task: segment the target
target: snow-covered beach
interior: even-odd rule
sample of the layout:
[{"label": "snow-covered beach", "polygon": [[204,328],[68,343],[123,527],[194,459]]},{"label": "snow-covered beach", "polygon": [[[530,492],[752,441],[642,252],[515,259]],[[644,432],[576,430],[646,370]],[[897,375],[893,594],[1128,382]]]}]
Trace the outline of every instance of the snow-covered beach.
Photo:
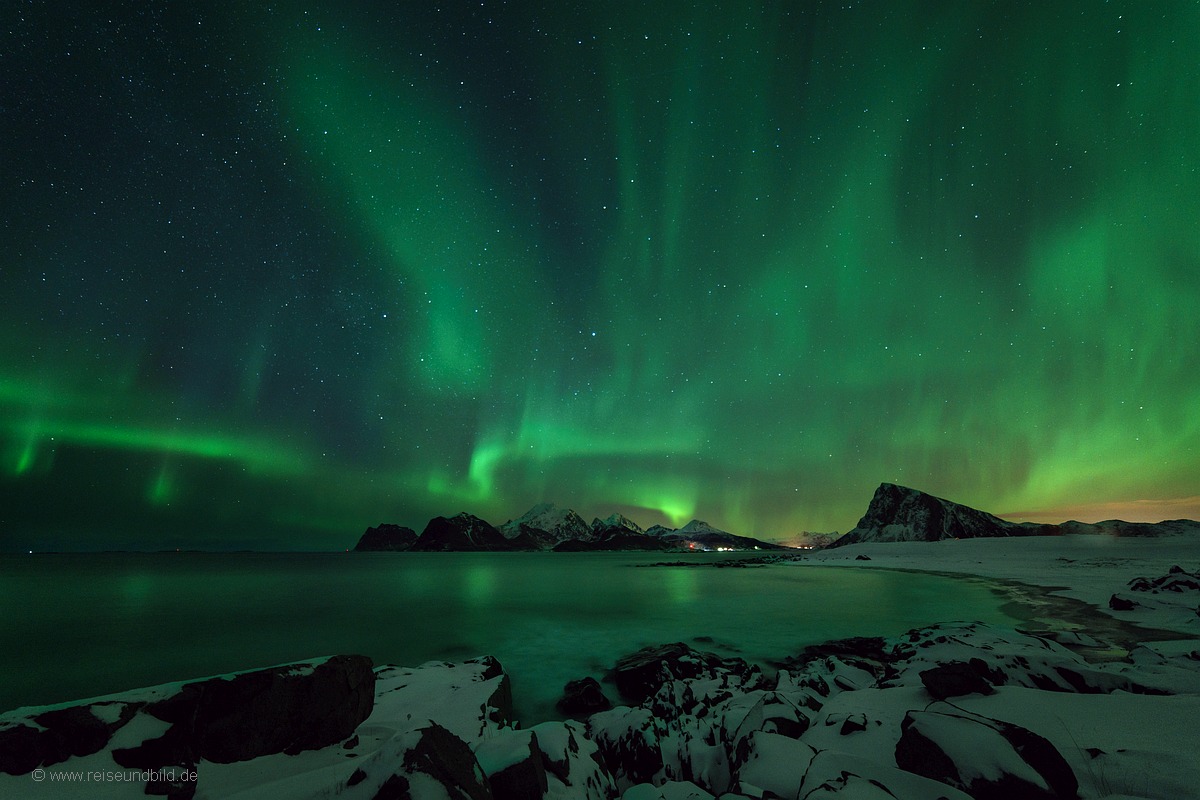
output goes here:
[{"label": "snow-covered beach", "polygon": [[[1194,586],[1200,544],[1189,536],[1117,537],[1090,535],[854,544],[763,567],[767,570],[843,567],[932,571],[990,583],[1022,609],[1020,628],[958,622],[929,626],[895,638],[849,640],[781,655],[778,673],[682,647],[646,651],[622,662],[616,684],[640,687],[634,697],[604,688],[621,705],[570,721],[514,721],[508,680],[494,659],[374,669],[373,703],[326,731],[326,741],[288,748],[243,741],[230,752],[204,750],[212,732],[181,725],[166,701],[189,693],[176,686],[112,696],[72,715],[45,716],[48,709],[21,709],[0,718],[0,797],[143,797],[147,786],[137,780],[64,782],[61,776],[175,766],[197,780],[155,783],[155,791],[182,798],[505,798],[874,798],[996,797],[1177,798],[1200,797],[1200,759],[1194,753],[1194,721],[1200,713],[1199,588]],[[321,683],[261,705],[284,728],[302,718],[283,711],[291,701],[310,708],[332,690]],[[352,682],[338,667],[290,669],[262,683],[268,696],[290,675],[326,674],[341,691]],[[219,728],[226,709],[198,714]],[[94,751],[75,740],[90,730]]]}]

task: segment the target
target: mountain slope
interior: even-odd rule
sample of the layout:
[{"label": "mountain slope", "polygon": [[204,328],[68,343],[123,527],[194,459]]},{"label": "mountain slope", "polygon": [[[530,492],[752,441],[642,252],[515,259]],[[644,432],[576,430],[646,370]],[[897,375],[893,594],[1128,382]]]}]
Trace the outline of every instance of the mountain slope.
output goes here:
[{"label": "mountain slope", "polygon": [[982,511],[927,494],[917,490],[883,482],[877,489],[866,512],[855,527],[829,546],[836,547],[862,542],[935,541],[944,539],[1035,535],[1050,532],[1049,526],[1021,524],[1009,522]]}]

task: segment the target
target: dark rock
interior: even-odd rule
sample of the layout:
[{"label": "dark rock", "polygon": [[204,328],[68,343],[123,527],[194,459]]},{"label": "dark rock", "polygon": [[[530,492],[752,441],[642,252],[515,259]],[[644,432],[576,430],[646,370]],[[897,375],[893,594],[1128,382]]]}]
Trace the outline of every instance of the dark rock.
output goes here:
[{"label": "dark rock", "polygon": [[416,552],[506,551],[514,549],[512,543],[497,529],[483,520],[464,512],[452,518],[436,517],[429,522],[410,550]]},{"label": "dark rock", "polygon": [[0,771],[12,775],[23,775],[46,763],[41,741],[41,731],[31,725],[17,724],[0,730]]},{"label": "dark rock", "polygon": [[127,768],[153,769],[173,765],[193,766],[201,758],[218,763],[229,763],[277,753],[294,754],[343,742],[369,714],[373,706],[375,677],[370,660],[362,656],[335,656],[323,662],[278,667],[187,684],[177,694],[146,706],[145,711],[172,726],[160,737],[137,746],[113,751],[113,760]]},{"label": "dark rock", "polygon": [[353,549],[358,552],[397,552],[409,550],[418,538],[416,532],[410,528],[388,523],[384,523],[378,526],[368,527]]},{"label": "dark rock", "polygon": [[612,707],[611,701],[604,695],[600,683],[590,676],[581,679],[568,682],[564,688],[564,695],[557,703],[558,710],[564,714],[572,716],[586,716]]},{"label": "dark rock", "polygon": [[543,754],[539,747],[536,734],[530,731],[517,731],[509,735],[526,737],[527,743],[526,755],[502,769],[491,773],[487,777],[492,797],[496,800],[542,800],[548,787]]},{"label": "dark rock", "polygon": [[851,733],[865,731],[867,726],[866,723],[866,717],[862,714],[849,714],[843,722],[839,732],[843,736]]},{"label": "dark rock", "polygon": [[802,672],[808,663],[817,660],[836,658],[848,664],[870,672],[878,681],[892,676],[892,665],[895,660],[895,655],[882,637],[849,637],[808,646],[796,656],[785,659],[778,665],[792,672]]},{"label": "dark rock", "polygon": [[359,738],[357,734],[346,740],[342,745],[343,749],[353,749],[359,745]]},{"label": "dark rock", "polygon": [[357,768],[347,780],[347,786],[354,786],[366,779],[367,775],[361,768]]},{"label": "dark rock", "polygon": [[[1018,797],[1028,800],[1075,800],[1078,796],[1078,780],[1062,755],[1044,738],[1016,725],[972,714],[955,714],[927,711],[909,711],[901,724],[901,737],[896,746],[894,759],[900,768],[963,790],[977,800],[1007,800]],[[956,764],[943,744],[965,736],[980,745],[979,757],[988,761],[983,769],[979,764]],[[1004,764],[1022,762],[1039,775],[1048,787],[1048,791],[1003,769]]]},{"label": "dark rock", "polygon": [[410,790],[410,783],[406,777],[398,774],[394,774],[385,781],[371,800],[418,800],[412,796]]},{"label": "dark rock", "polygon": [[1168,574],[1154,578],[1139,577],[1129,581],[1129,590],[1156,594],[1160,592],[1167,591],[1179,593],[1200,591],[1200,573],[1191,573],[1184,570],[1179,565],[1174,565],[1169,569]]},{"label": "dark rock", "polygon": [[195,794],[197,787],[197,774],[194,764],[164,766],[153,770],[145,786],[145,794],[152,796],[164,796],[172,800],[190,800]]},{"label": "dark rock", "polygon": [[[432,723],[427,727],[420,730],[418,740],[404,755],[402,765],[405,772],[426,774],[431,777],[447,790],[448,797],[475,800],[492,800],[492,794],[476,758],[468,745],[456,736],[436,723]],[[392,778],[403,777],[395,774]]]},{"label": "dark rock", "polygon": [[615,780],[622,790],[639,783],[652,782],[664,767],[663,755],[653,713],[647,708],[622,706],[595,714],[587,720],[588,736],[598,748],[597,761]]},{"label": "dark rock", "polygon": [[511,724],[513,716],[513,704],[511,680],[499,661],[491,656],[482,656],[472,662],[484,664],[484,669],[480,674],[480,681],[485,682],[497,677],[501,679],[496,688],[485,702],[484,707],[491,709],[486,718],[502,727]]},{"label": "dark rock", "polygon": [[1129,599],[1121,597],[1114,593],[1110,598],[1108,605],[1110,609],[1117,611],[1130,611],[1137,607],[1137,603]]},{"label": "dark rock", "polygon": [[749,668],[744,660],[735,658],[722,658],[714,654],[697,651],[680,642],[647,647],[619,659],[614,668],[614,679],[621,696],[638,704],[655,693],[669,679],[687,679],[716,674],[719,670],[745,676]]},{"label": "dark rock", "polygon": [[989,695],[994,693],[991,683],[988,679],[990,671],[981,659],[973,659],[972,663],[961,661],[951,661],[920,672],[920,679],[930,695],[939,700],[975,693]]},{"label": "dark rock", "polygon": [[870,557],[864,554],[860,554],[855,556],[855,560],[860,561],[870,561],[871,559]]},{"label": "dark rock", "polygon": [[[16,775],[27,773],[40,766],[48,766],[60,763],[70,758],[91,755],[103,749],[110,741],[114,733],[133,717],[141,704],[131,703],[98,703],[86,705],[74,706],[44,712],[31,719],[41,728],[23,724],[17,724],[0,731],[0,771]],[[93,709],[112,705],[120,706],[116,722],[105,722],[93,713]]]}]

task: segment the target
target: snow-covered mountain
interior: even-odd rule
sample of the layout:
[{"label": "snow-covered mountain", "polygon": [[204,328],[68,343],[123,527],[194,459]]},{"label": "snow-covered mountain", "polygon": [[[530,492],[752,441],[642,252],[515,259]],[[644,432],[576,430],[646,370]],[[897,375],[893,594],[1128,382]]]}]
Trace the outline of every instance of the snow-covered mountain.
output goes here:
[{"label": "snow-covered mountain", "polygon": [[619,513],[614,513],[603,519],[595,518],[591,524],[591,528],[593,532],[607,529],[622,528],[635,533],[646,533],[646,531],[630,519]]},{"label": "snow-covered mountain", "polygon": [[676,531],[677,533],[691,535],[691,534],[714,533],[728,534],[728,532],[717,528],[704,521],[697,519],[693,519],[684,526]]},{"label": "snow-covered mountain", "polygon": [[589,538],[592,530],[576,512],[568,508],[561,508],[551,503],[542,503],[535,506],[520,517],[501,525],[499,530],[507,539],[514,539],[523,533],[530,535],[541,545],[548,548],[560,541],[567,539]]},{"label": "snow-covered mountain", "polygon": [[1051,526],[1009,522],[982,511],[927,494],[921,491],[883,482],[877,489],[866,512],[855,527],[829,546],[835,547],[862,542],[925,541],[987,537],[1022,536],[1052,533]]}]

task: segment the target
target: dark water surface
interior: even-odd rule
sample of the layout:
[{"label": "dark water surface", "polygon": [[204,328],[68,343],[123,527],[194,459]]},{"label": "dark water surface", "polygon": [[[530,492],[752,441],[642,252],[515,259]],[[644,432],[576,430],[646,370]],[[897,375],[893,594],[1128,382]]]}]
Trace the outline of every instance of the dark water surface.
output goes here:
[{"label": "dark water surface", "polygon": [[[713,637],[698,646],[759,661],[785,656],[808,644],[852,635],[893,635],[940,620],[1014,621],[1000,610],[1004,599],[982,585],[934,575],[802,565],[729,569],[632,566],[665,560],[663,554],[612,553],[314,554],[165,554],[59,554],[4,557],[0,572],[0,710],[79,699],[138,687],[338,653],[362,653],[381,663],[410,665],[490,654],[499,658],[513,679],[519,715],[529,723],[554,716],[552,706],[565,682],[589,673],[599,678],[618,656],[648,644]],[[667,560],[714,560],[715,554],[668,554]]]}]

